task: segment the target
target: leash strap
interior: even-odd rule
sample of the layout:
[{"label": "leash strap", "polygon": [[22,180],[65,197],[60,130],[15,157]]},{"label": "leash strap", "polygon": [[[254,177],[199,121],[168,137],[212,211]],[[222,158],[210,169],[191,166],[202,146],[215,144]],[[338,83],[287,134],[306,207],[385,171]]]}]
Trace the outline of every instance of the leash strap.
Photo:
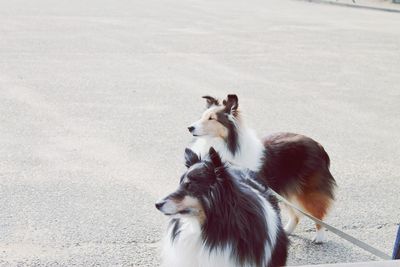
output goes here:
[{"label": "leash strap", "polygon": [[384,260],[391,260],[391,257],[379,250],[356,238],[330,225],[307,213],[287,200],[276,192],[270,188],[269,189],[277,198],[278,200],[284,203],[299,212],[320,225],[321,225],[330,231],[342,238],[364,250]]}]

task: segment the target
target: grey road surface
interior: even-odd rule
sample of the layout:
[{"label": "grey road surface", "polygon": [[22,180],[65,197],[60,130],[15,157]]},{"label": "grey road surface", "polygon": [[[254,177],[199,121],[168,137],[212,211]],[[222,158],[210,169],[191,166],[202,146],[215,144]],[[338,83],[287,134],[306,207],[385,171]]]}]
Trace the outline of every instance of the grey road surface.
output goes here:
[{"label": "grey road surface", "polygon": [[[155,266],[159,264],[157,245],[162,235],[165,218],[154,209],[154,201],[173,190],[183,169],[183,151],[190,138],[186,127],[200,116],[204,106],[201,96],[207,94],[223,97],[228,93],[237,93],[247,125],[256,129],[259,136],[278,131],[289,131],[307,134],[322,143],[331,156],[332,171],[338,182],[337,201],[327,221],[332,224],[390,254],[400,216],[400,135],[400,14],[354,9],[287,0],[187,0],[140,1],[72,0],[0,0],[0,266]],[[289,265],[377,260],[372,256],[329,233],[329,242],[322,245],[312,245],[313,225],[305,219],[291,238]]]}]

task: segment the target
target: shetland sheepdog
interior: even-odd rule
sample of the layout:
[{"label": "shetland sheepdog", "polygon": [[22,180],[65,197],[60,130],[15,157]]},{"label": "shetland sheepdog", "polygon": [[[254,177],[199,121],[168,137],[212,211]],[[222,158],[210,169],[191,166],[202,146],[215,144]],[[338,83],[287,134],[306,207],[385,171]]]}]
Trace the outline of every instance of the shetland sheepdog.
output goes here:
[{"label": "shetland sheepdog", "polygon": [[155,204],[158,210],[170,217],[169,225],[162,252],[162,266],[169,267],[269,267],[285,266],[287,255],[288,240],[281,223],[277,201],[268,189],[257,183],[251,172],[246,169],[237,168],[223,162],[218,153],[211,147],[205,160],[200,158],[188,148],[185,152],[187,170],[180,179],[180,184],[177,190]]},{"label": "shetland sheepdog", "polygon": [[[312,215],[322,220],[327,213],[334,199],[335,180],[329,170],[330,160],[328,155],[319,143],[308,137],[293,133],[277,133],[266,137],[260,140],[253,131],[245,126],[240,115],[238,97],[234,95],[229,95],[221,104],[219,100],[209,96],[204,96],[207,102],[205,111],[199,120],[187,128],[195,138],[190,147],[197,155],[204,156],[210,147],[214,147],[224,160],[256,172],[258,177],[263,183]],[[299,222],[301,215],[291,208],[287,207],[289,219],[285,228],[286,234],[291,234]],[[325,241],[325,231],[320,225],[316,224],[316,235],[313,242],[320,243]]]}]

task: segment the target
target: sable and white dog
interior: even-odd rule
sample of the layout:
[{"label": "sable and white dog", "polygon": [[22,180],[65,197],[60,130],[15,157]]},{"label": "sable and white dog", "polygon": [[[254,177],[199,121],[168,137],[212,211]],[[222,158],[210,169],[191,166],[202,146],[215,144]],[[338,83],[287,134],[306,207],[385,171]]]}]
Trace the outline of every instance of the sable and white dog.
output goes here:
[{"label": "sable and white dog", "polygon": [[201,160],[192,150],[186,149],[185,154],[187,170],[182,176],[178,189],[156,204],[156,208],[171,218],[162,253],[162,266],[169,267],[276,267],[285,265],[287,256],[288,239],[282,227],[277,202],[273,195],[266,189],[254,180],[253,173],[245,169],[236,168],[223,163],[219,155],[214,149],[210,147],[208,160]]},{"label": "sable and white dog", "polygon": [[[208,96],[203,96],[207,101],[207,108],[199,120],[193,123],[188,129],[195,138],[190,147],[200,158],[207,154],[210,147],[214,147],[224,160],[256,172],[259,180],[314,216],[322,220],[327,213],[334,199],[334,190],[336,183],[329,170],[330,160],[328,155],[320,144],[308,137],[292,133],[279,133],[268,136],[260,140],[252,130],[244,126],[240,115],[238,97],[234,95],[228,95],[226,100],[221,103],[215,98]],[[290,217],[285,229],[288,234],[292,233],[302,216],[287,206]],[[323,228],[316,224],[317,233],[314,239],[317,244],[325,241],[325,233]]]}]

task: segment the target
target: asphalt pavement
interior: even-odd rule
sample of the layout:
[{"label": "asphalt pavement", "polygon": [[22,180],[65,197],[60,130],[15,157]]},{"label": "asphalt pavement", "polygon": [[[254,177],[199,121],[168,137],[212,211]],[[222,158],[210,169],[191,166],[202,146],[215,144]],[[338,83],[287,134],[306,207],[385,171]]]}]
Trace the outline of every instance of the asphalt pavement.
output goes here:
[{"label": "asphalt pavement", "polygon": [[[203,94],[223,97],[228,93],[237,93],[245,121],[261,135],[279,131],[290,131],[308,135],[323,144],[331,159],[331,170],[338,183],[337,201],[326,221],[331,224],[390,254],[400,216],[400,137],[400,14],[288,0],[186,0],[141,1],[71,0],[0,0],[0,266],[159,266],[157,245],[163,234],[165,219],[154,207],[155,200],[173,191],[183,170],[183,150],[191,138],[186,128],[199,117],[204,108]],[[290,238],[289,265],[377,260],[376,258],[329,233],[327,243],[318,246],[311,242],[314,232],[312,223],[304,219]]]}]

